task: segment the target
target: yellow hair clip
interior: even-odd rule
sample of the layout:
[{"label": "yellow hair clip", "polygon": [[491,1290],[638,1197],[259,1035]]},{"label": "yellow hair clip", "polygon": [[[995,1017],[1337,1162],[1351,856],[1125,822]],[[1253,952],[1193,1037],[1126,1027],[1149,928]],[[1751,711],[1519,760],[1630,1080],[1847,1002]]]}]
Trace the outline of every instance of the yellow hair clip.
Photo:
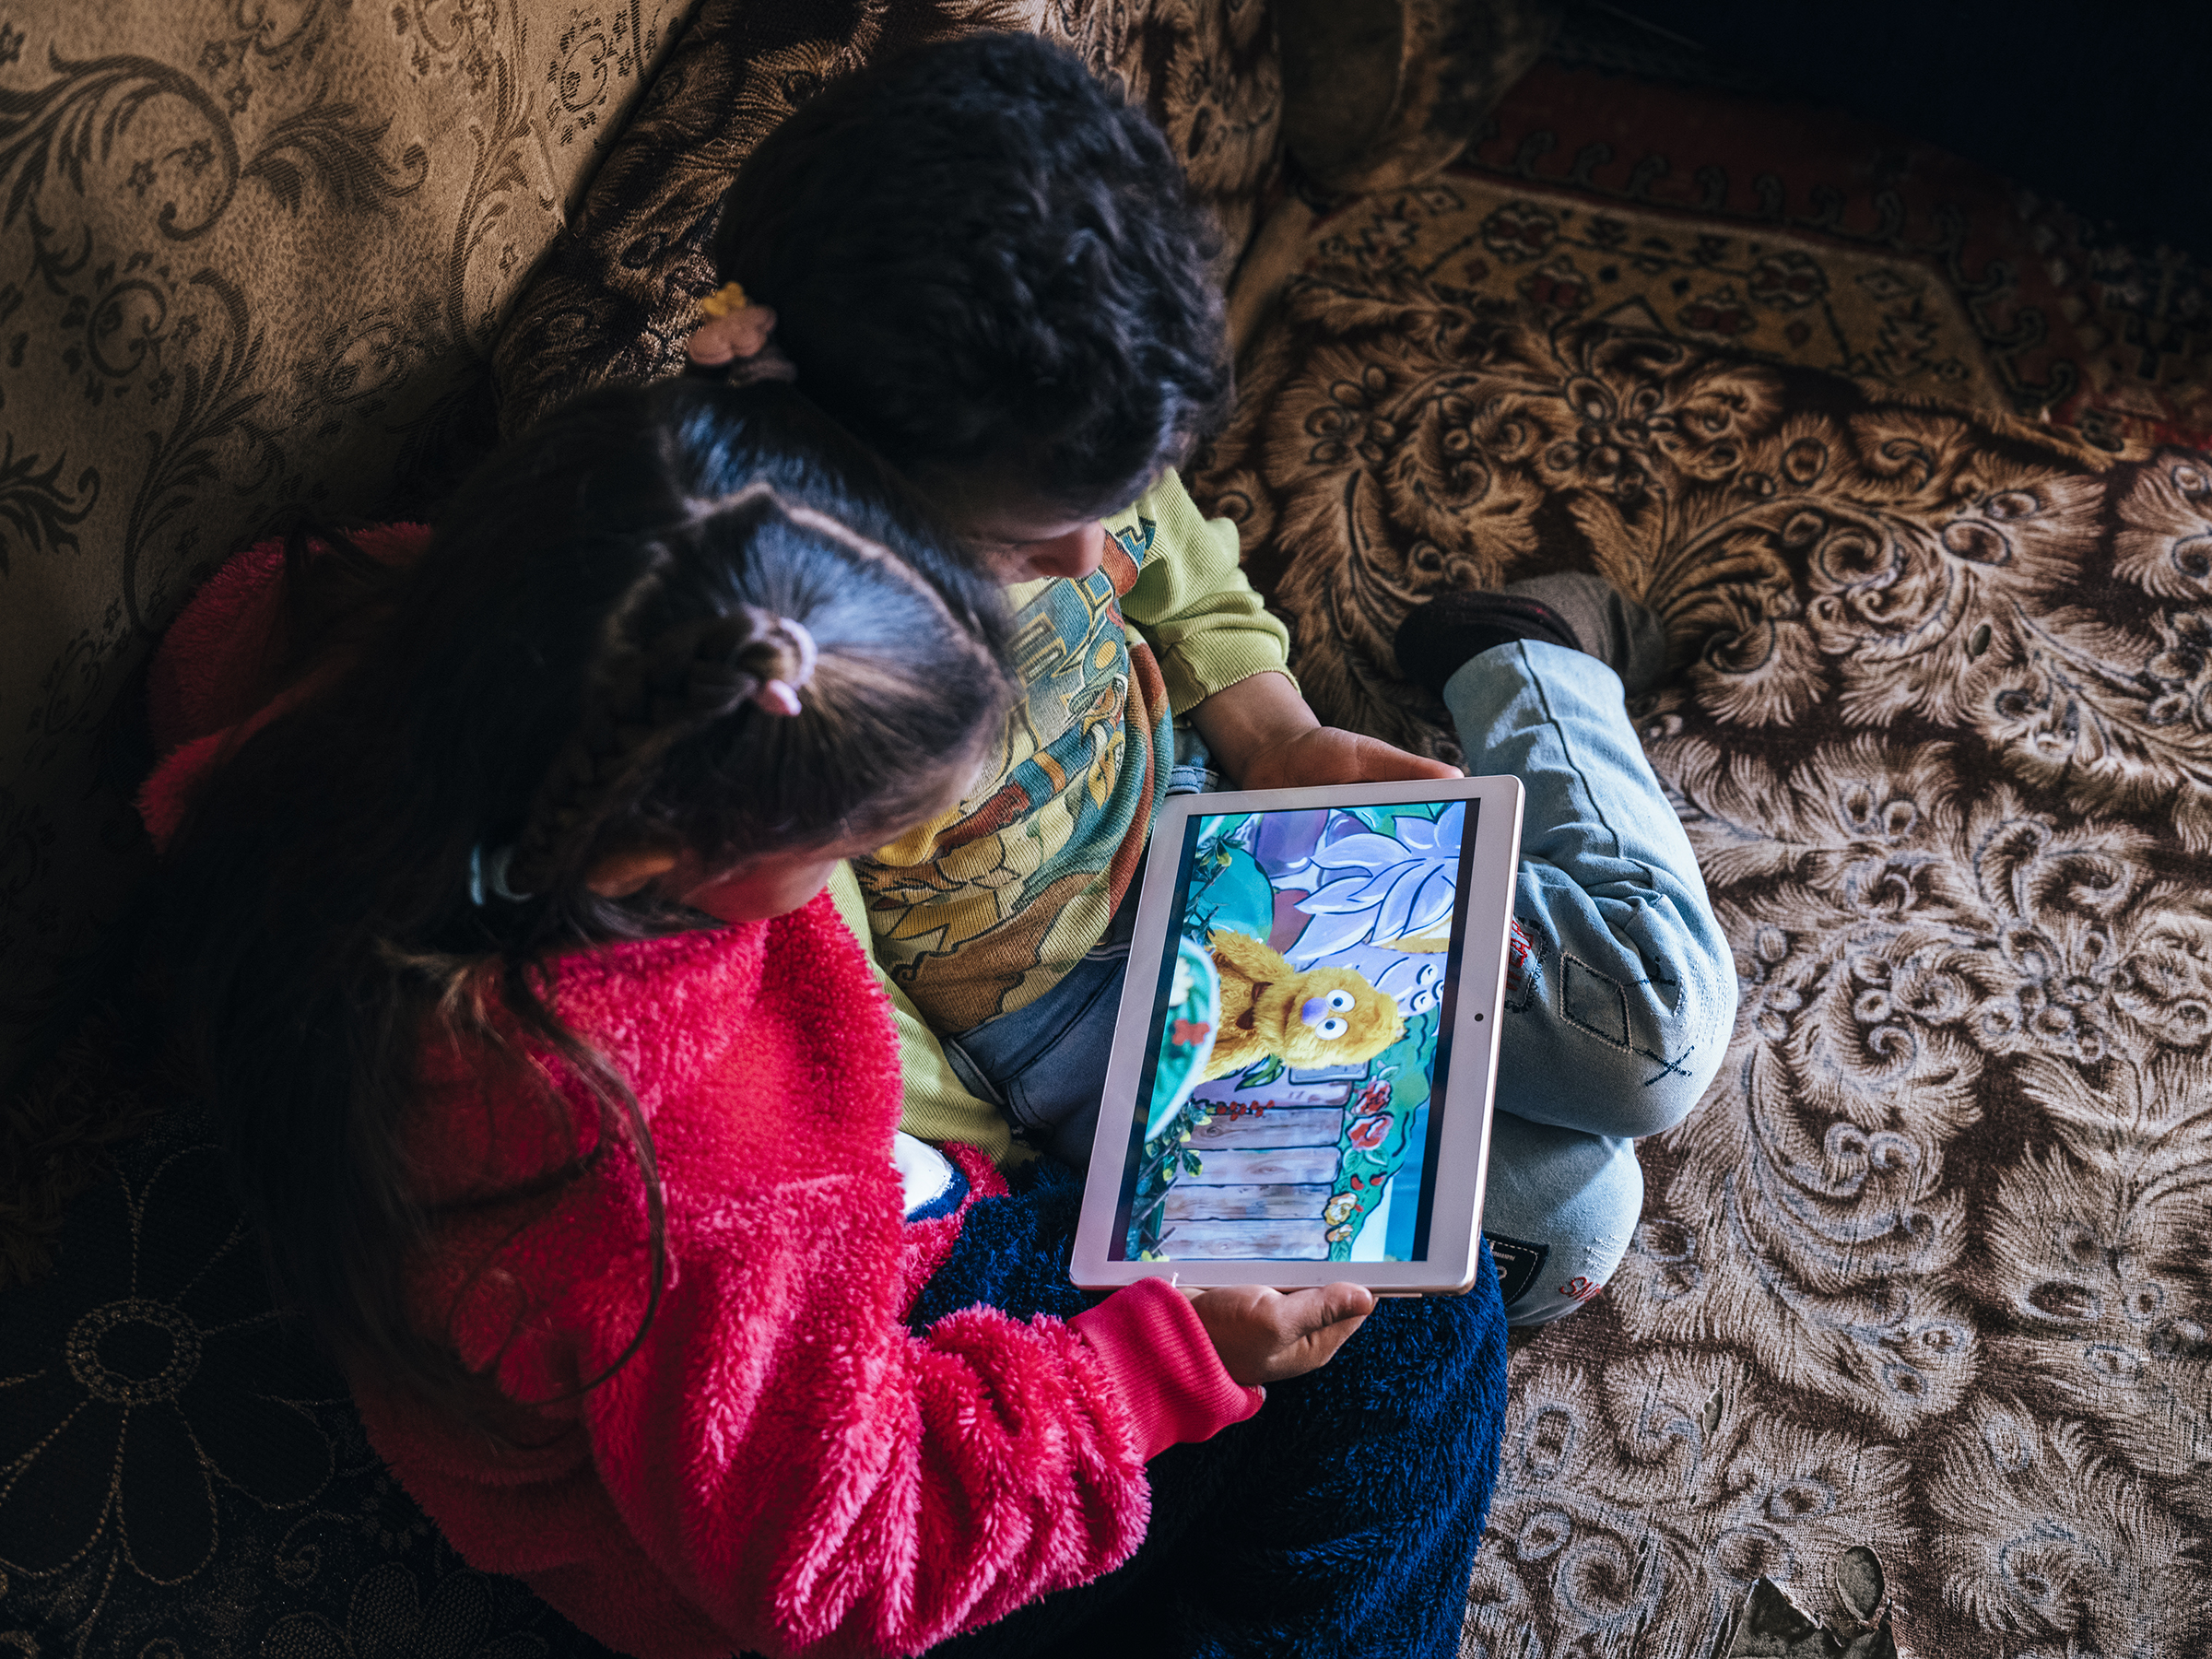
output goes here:
[{"label": "yellow hair clip", "polygon": [[700,310],[704,318],[716,319],[727,316],[748,308],[752,304],[741,284],[733,281],[725,284],[700,301]]}]

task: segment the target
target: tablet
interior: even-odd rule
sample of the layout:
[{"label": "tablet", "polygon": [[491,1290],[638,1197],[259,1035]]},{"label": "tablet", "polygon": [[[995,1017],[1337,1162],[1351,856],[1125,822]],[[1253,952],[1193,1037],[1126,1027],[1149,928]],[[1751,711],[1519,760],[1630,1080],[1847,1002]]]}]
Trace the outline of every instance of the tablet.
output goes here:
[{"label": "tablet", "polygon": [[1071,1268],[1078,1286],[1103,1289],[1158,1276],[1197,1287],[1259,1283],[1288,1289],[1350,1278],[1382,1293],[1460,1293],[1475,1279],[1523,797],[1517,778],[1479,778],[1171,797],[1154,827]]}]

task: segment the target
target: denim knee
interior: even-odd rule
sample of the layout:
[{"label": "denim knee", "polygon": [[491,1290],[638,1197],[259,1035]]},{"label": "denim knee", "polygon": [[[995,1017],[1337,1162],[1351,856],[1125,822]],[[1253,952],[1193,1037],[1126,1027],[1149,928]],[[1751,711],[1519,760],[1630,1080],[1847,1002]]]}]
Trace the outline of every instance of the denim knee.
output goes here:
[{"label": "denim knee", "polygon": [[1696,1108],[1720,1070],[1732,1032],[1737,1003],[1732,962],[1725,977],[1703,973],[1687,992],[1682,1008],[1657,1020],[1664,1047],[1656,1057],[1641,1053],[1622,1055],[1614,1074],[1620,1099],[1615,1124],[1605,1131],[1636,1141],[1677,1127]]},{"label": "denim knee", "polygon": [[1719,1074],[1732,1039],[1738,1006],[1738,986],[1732,955],[1724,941],[1719,947],[1720,961],[1700,965],[1696,994],[1680,1018],[1669,1022],[1679,1040],[1679,1061],[1670,1065],[1649,1085],[1641,1125],[1630,1136],[1637,1140],[1676,1127],[1695,1109]]},{"label": "denim knee", "polygon": [[1585,956],[1560,949],[1523,967],[1506,1002],[1498,1073],[1497,1102],[1502,1112],[1598,1135],[1635,1140],[1669,1130],[1688,1117],[1719,1072],[1733,1030],[1737,997],[1732,960],[1719,972],[1708,962],[1677,962],[1672,985],[1624,982],[1592,966]]}]

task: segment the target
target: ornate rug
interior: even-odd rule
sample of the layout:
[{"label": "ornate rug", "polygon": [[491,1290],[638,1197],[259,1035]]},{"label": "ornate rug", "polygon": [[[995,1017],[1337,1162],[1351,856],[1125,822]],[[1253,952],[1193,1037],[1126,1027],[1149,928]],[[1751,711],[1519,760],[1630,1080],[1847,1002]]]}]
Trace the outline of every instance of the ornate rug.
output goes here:
[{"label": "ornate rug", "polygon": [[[1684,670],[1631,712],[1692,838],[1739,961],[1744,1000],[1728,1062],[1697,1114],[1642,1149],[1650,1196],[1629,1261],[1601,1300],[1517,1346],[1504,1473],[1471,1593],[1465,1653],[1488,1658],[1877,1652],[1879,1603],[1861,1546],[1885,1563],[1897,1641],[1916,1653],[2183,1655],[2212,1640],[2212,457],[2171,447],[2112,455],[2062,431],[1673,336],[1558,321],[1603,301],[1499,321],[1483,289],[1356,258],[1291,283],[1245,363],[1239,415],[1196,471],[1199,500],[1239,521],[1252,570],[1292,623],[1300,681],[1324,719],[1450,754],[1438,704],[1397,681],[1388,642],[1406,608],[1430,593],[1562,567],[1597,571],[1667,617]],[[1729,249],[1695,278],[1679,245],[1621,288],[1738,291],[1793,244],[1761,232],[1765,254]],[[1524,277],[1566,257],[1594,267],[1593,214],[1532,258],[1504,259],[1480,235],[1454,260]],[[1430,226],[1490,186],[1462,172],[1391,223]],[[1930,361],[1965,352],[1974,336],[1933,303]],[[1869,254],[1817,267],[1837,290],[1886,265]],[[1792,1617],[1759,1580],[1780,1581],[1830,1628]],[[1490,240],[1527,247],[1538,219],[1526,209]],[[1814,301],[1760,315],[1754,345],[1783,317],[1827,318]]]},{"label": "ornate rug", "polygon": [[2091,442],[2115,453],[2125,441],[2202,443],[2212,430],[2212,278],[2178,253],[2144,252],[2104,240],[2065,211],[1957,157],[1828,110],[1716,88],[1686,88],[1547,60],[1513,87],[1460,163],[1425,187],[1282,210],[1299,219],[1244,280],[1261,285],[1297,270],[1409,271],[1479,312],[1519,308],[1546,320],[1603,321],[1865,379],[1886,392],[1923,394],[2075,428]]}]

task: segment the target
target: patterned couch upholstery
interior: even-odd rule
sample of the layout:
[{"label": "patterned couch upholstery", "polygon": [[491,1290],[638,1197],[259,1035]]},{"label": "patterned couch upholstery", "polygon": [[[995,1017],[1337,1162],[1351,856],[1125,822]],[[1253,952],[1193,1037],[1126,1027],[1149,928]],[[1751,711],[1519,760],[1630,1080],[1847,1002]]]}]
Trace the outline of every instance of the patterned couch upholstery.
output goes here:
[{"label": "patterned couch upholstery", "polygon": [[96,6],[16,7],[0,20],[0,1066],[46,1010],[62,972],[112,915],[143,854],[126,812],[129,747],[116,742],[150,638],[224,552],[301,506],[324,514],[386,514],[420,501],[490,426],[490,358],[501,326],[687,15],[688,0],[124,0]]}]

